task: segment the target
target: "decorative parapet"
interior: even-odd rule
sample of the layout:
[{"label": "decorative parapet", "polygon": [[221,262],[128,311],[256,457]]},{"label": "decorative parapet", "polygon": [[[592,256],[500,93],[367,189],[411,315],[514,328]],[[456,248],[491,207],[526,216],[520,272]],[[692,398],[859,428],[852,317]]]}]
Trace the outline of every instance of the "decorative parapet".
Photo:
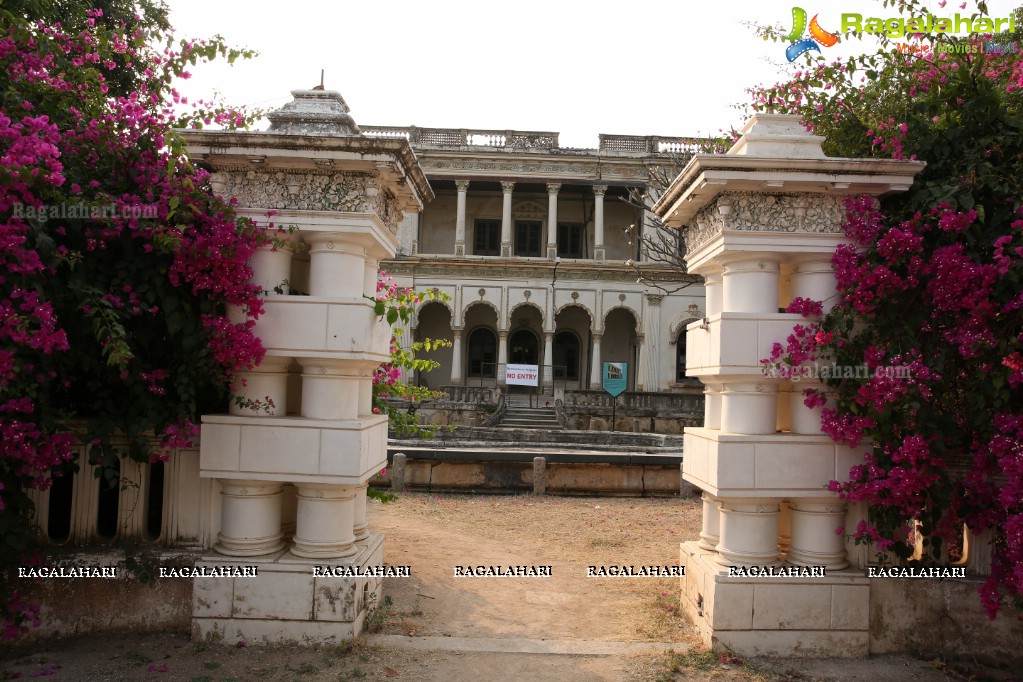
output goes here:
[{"label": "decorative parapet", "polygon": [[461,129],[381,126],[364,126],[361,131],[366,135],[379,138],[404,139],[416,147],[473,147],[527,149],[559,149],[559,133],[546,131],[526,131],[459,128]]},{"label": "decorative parapet", "polygon": [[182,130],[188,156],[212,168],[211,184],[217,193],[237,199],[240,209],[305,210],[373,214],[395,234],[405,212],[419,212],[435,195],[407,140],[364,136],[348,112],[348,107],[339,93],[330,91],[297,90],[292,92],[296,100],[268,115],[273,124],[268,132]]},{"label": "decorative parapet", "polygon": [[731,232],[793,232],[820,233],[837,232],[845,217],[840,205],[845,197],[866,194],[875,196],[906,191],[926,164],[918,160],[827,158],[820,147],[823,138],[807,133],[793,115],[758,114],[743,128],[743,137],[725,154],[696,154],[654,207],[653,211],[668,227],[686,228],[687,258],[691,259],[690,272],[703,260],[695,253],[710,242]]},{"label": "decorative parapet", "polygon": [[768,231],[778,232],[835,233],[841,232],[841,226],[845,213],[843,197],[835,195],[814,195],[786,193],[764,195],[753,192],[724,192],[696,213],[689,223],[685,241],[688,254],[696,251],[715,236],[727,230],[755,232]]}]

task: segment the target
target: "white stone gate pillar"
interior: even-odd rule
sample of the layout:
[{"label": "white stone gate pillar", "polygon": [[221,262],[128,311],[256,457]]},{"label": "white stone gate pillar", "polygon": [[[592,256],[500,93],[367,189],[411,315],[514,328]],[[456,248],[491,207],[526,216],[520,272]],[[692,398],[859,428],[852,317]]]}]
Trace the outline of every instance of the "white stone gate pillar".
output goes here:
[{"label": "white stone gate pillar", "polygon": [[[398,228],[406,212],[418,213],[433,193],[406,140],[363,137],[339,93],[328,91],[294,91],[295,100],[270,115],[269,132],[184,131],[190,157],[213,167],[216,186],[237,202],[239,213],[260,223],[272,209],[282,248],[261,250],[252,258],[253,278],[268,294],[254,330],[267,352],[262,364],[243,374],[246,385],[227,415],[203,415],[199,475],[219,481],[220,499],[217,541],[199,563],[218,567],[244,564],[257,572],[243,577],[197,578],[194,584],[193,630],[199,637],[214,631],[249,640],[336,641],[357,635],[369,606],[367,595],[380,593],[379,577],[323,578],[312,573],[316,562],[347,563],[362,570],[383,563],[383,538],[366,527],[366,484],[386,463],[387,420],[371,411],[373,369],[389,359],[390,327],[376,316],[372,299],[380,260],[395,254]],[[295,526],[290,544],[285,537],[281,497],[288,488],[287,523]],[[308,268],[291,268],[293,253],[308,251]],[[288,384],[298,378],[300,382],[289,403]]]},{"label": "white stone gate pillar", "polygon": [[[862,461],[862,453],[834,443],[820,431],[820,409],[803,405],[803,384],[765,375],[759,362],[805,318],[782,312],[796,296],[822,301],[826,309],[835,303],[836,287],[829,259],[843,238],[844,195],[877,194],[906,190],[923,165],[916,161],[827,159],[820,146],[822,139],[807,133],[796,117],[759,114],[748,122],[739,141],[724,155],[697,155],[653,208],[667,227],[686,228],[687,271],[705,276],[707,318],[687,328],[687,375],[700,378],[706,385],[705,426],[685,429],[682,478],[704,490],[704,520],[700,540],[681,544],[680,557],[685,566],[680,604],[700,630],[706,644],[722,645],[743,655],[791,655],[866,656],[868,649],[869,584],[862,571],[850,571],[844,536],[836,531],[847,522],[846,505],[825,489],[829,480],[847,477],[850,466]],[[774,578],[772,572],[787,567],[800,575]]]}]

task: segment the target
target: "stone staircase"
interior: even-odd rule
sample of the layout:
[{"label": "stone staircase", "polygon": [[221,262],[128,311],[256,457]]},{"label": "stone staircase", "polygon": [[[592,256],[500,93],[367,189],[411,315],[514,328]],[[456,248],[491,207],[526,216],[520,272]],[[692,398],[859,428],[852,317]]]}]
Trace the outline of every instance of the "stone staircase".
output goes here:
[{"label": "stone staircase", "polygon": [[514,405],[509,405],[502,420],[496,427],[503,429],[529,429],[551,431],[563,429],[558,421],[553,408],[532,408]]}]

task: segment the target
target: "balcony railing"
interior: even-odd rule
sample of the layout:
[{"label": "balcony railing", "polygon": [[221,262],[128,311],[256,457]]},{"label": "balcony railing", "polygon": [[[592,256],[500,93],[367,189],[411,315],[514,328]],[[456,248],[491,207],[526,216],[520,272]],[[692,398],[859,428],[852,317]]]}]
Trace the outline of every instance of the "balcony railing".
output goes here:
[{"label": "balcony railing", "polygon": [[698,138],[682,137],[640,136],[599,134],[600,150],[614,152],[627,152],[649,154],[680,155],[690,155],[700,152],[704,141]]},{"label": "balcony railing", "polygon": [[404,138],[413,146],[469,147],[502,148],[550,149],[559,148],[559,133],[546,131],[521,131],[511,130],[461,129],[379,126],[361,126],[362,132],[368,136],[390,138]]}]

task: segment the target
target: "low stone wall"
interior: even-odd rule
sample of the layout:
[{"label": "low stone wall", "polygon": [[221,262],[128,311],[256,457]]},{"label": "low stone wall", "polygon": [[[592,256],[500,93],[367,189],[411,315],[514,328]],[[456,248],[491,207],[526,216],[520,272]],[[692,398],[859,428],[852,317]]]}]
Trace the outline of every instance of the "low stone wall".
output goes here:
[{"label": "low stone wall", "polygon": [[[130,631],[173,631],[188,632],[191,628],[193,582],[191,578],[172,578],[140,579],[137,573],[125,568],[125,553],[121,549],[70,554],[60,557],[70,565],[116,567],[117,578],[14,578],[16,588],[27,602],[41,604],[41,627],[30,629],[18,640],[18,644],[99,632]],[[154,561],[163,566],[192,567],[202,552],[162,552],[148,556],[141,573],[156,569],[150,562]]]},{"label": "low stone wall", "polygon": [[398,456],[405,456],[404,465],[400,466],[402,481],[395,480],[394,452],[385,474],[371,480],[372,485],[399,489],[473,493],[484,492],[520,493],[537,492],[566,495],[646,496],[679,496],[680,490],[688,495],[692,488],[680,478],[680,457],[667,455],[630,455],[594,453],[507,452],[483,453],[478,450],[455,450],[431,451],[426,449],[404,448]]},{"label": "low stone wall", "polygon": [[565,390],[563,400],[558,400],[557,407],[560,420],[567,429],[589,431],[608,431],[681,435],[685,426],[703,426],[704,412],[702,386],[694,387],[686,392],[658,393],[649,392],[623,393],[617,400],[617,408],[612,405],[614,398],[602,391],[580,390]]},{"label": "low stone wall", "polygon": [[955,659],[976,660],[987,665],[1023,669],[1023,622],[1009,608],[1004,610],[995,621],[988,620],[979,599],[978,590],[985,578],[971,577],[939,580],[906,578],[874,579],[870,581],[870,611],[869,648],[871,654],[908,653],[919,656]]}]

